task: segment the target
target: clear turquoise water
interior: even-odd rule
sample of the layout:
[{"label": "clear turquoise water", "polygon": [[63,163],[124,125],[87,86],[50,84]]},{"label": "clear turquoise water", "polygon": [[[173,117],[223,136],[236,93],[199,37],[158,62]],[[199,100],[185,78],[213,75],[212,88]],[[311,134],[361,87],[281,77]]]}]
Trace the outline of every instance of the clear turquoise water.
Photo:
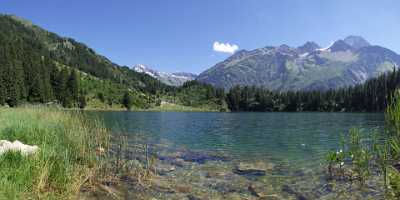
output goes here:
[{"label": "clear turquoise water", "polygon": [[339,146],[340,134],[346,134],[351,127],[360,127],[364,134],[383,127],[384,117],[382,113],[211,113],[179,112],[90,112],[90,114],[104,120],[108,128],[116,132],[124,132],[133,137],[139,134],[145,137],[149,143],[159,143],[167,141],[175,146],[202,151],[218,151],[223,152],[237,160],[242,161],[266,160],[276,163],[287,163],[305,166],[323,162],[326,153],[331,150],[336,150]]}]

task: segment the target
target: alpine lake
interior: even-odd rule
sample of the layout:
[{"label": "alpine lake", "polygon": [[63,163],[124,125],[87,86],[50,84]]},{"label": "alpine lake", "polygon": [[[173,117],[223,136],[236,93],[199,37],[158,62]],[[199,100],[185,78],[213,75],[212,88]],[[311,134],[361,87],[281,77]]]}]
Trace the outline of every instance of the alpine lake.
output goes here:
[{"label": "alpine lake", "polygon": [[384,199],[382,179],[378,173],[370,177],[362,188],[352,181],[344,180],[329,180],[327,173],[326,161],[327,153],[331,151],[339,151],[341,138],[348,138],[348,131],[352,128],[360,128],[364,137],[374,132],[383,130],[385,116],[381,113],[328,113],[312,112],[290,113],[225,113],[203,112],[109,112],[87,111],[88,114],[102,120],[112,133],[112,140],[123,138],[125,142],[124,157],[134,163],[138,163],[144,166],[148,165],[150,156],[154,175],[146,186],[142,184],[126,184],[126,196],[130,199],[187,199],[191,200],[204,199],[335,199]]}]

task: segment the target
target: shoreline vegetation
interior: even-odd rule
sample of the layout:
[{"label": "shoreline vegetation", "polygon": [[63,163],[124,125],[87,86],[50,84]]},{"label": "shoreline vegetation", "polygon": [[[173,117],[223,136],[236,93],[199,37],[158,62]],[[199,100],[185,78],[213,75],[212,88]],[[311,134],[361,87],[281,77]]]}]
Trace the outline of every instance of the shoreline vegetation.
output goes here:
[{"label": "shoreline vegetation", "polygon": [[0,108],[0,139],[12,141],[19,140],[25,144],[36,145],[41,149],[36,154],[27,156],[23,156],[17,152],[8,152],[0,156],[0,199],[73,199],[79,194],[81,187],[93,181],[93,176],[99,168],[97,164],[96,151],[97,148],[106,148],[109,144],[109,136],[107,132],[99,121],[85,119],[82,115],[77,112],[68,112],[57,109],[46,108],[37,106],[39,107],[11,108]]},{"label": "shoreline vegetation", "polygon": [[[89,111],[131,111],[136,112],[134,111],[143,112],[225,112],[217,109],[218,108],[213,108],[209,106],[195,107],[181,105],[167,102],[162,102],[161,105],[148,108],[144,109],[145,108],[140,108],[134,107],[129,110],[128,110],[124,107],[122,105],[119,107],[97,107],[85,107],[84,110]],[[71,110],[75,110],[77,109],[73,109]]]},{"label": "shoreline vegetation", "polygon": [[391,102],[385,110],[385,126],[383,131],[374,132],[366,136],[361,134],[361,130],[354,128],[350,129],[347,137],[342,136],[341,143],[337,150],[328,153],[326,159],[327,163],[326,172],[330,181],[335,182],[342,182],[357,186],[361,190],[370,191],[371,179],[380,184],[384,199],[400,199],[400,91],[397,91],[392,98]]}]

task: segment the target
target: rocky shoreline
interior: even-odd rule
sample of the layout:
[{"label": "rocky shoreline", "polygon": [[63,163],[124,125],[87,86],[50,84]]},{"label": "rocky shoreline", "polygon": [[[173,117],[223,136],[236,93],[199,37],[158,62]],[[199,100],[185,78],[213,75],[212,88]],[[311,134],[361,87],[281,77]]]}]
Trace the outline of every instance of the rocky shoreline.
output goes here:
[{"label": "rocky shoreline", "polygon": [[[379,176],[374,176],[367,181],[365,186],[361,188],[354,182],[347,180],[333,180],[328,177],[323,166],[317,166],[313,169],[272,163],[267,161],[241,162],[221,152],[206,152],[173,147],[168,144],[154,144],[143,148],[136,145],[129,146],[122,152],[114,149],[111,154],[115,157],[118,152],[122,154],[127,170],[137,172],[121,176],[119,183],[103,183],[123,199],[180,199],[197,200],[220,199],[264,199],[268,200],[287,199],[307,200],[316,199],[384,199],[383,192],[383,187]],[[147,178],[142,174],[148,174]],[[92,194],[90,196],[101,196]],[[142,172],[141,176],[138,171]]]}]

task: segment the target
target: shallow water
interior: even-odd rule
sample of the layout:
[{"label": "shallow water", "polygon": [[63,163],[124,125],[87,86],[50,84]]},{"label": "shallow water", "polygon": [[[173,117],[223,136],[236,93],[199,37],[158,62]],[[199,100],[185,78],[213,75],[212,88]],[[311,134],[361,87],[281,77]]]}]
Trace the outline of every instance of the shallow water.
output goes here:
[{"label": "shallow water", "polygon": [[[285,199],[296,199],[296,195],[289,191],[294,190],[310,194],[312,199],[323,199],[327,198],[348,199],[349,196],[338,196],[344,190],[351,196],[355,187],[340,183],[344,186],[331,191],[326,188],[328,183],[323,177],[323,165],[326,153],[339,147],[342,133],[346,137],[348,130],[353,127],[361,128],[364,135],[383,128],[384,118],[383,113],[217,113],[153,112],[88,112],[89,114],[103,119],[107,127],[111,129],[114,134],[122,133],[129,136],[128,141],[133,143],[137,138],[143,138],[155,147],[160,159],[160,164],[171,164],[168,159],[178,157],[191,162],[190,167],[180,168],[162,177],[173,182],[190,182],[194,188],[210,193],[214,192],[226,195],[226,187],[243,188],[245,190],[238,189],[236,194],[253,196],[247,191],[247,186],[234,186],[224,185],[220,187],[213,186],[214,182],[220,183],[238,182],[244,185],[253,184],[259,184],[264,188],[273,187],[269,189],[269,193],[277,194]],[[232,170],[238,162],[254,163],[260,161],[278,166],[265,176],[254,179],[241,179],[241,176],[232,174]],[[206,178],[210,170],[221,169],[225,175],[221,178]],[[353,195],[355,199],[369,195],[375,198],[377,194],[366,192],[358,192],[359,196]],[[228,157],[228,162],[212,153],[216,152]],[[181,199],[177,192],[174,197],[166,196],[161,198]],[[380,186],[375,182],[370,184],[379,190]],[[192,176],[181,176],[188,173],[193,174]],[[211,155],[201,154],[204,152],[211,153]],[[222,199],[228,197],[222,195]],[[244,198],[249,196],[240,196]]]},{"label": "shallow water", "polygon": [[346,134],[351,127],[361,127],[366,134],[383,126],[384,116],[380,113],[220,113],[166,112],[91,112],[97,116],[103,119],[108,127],[117,132],[126,132],[133,137],[139,134],[145,137],[151,144],[167,140],[177,146],[183,146],[191,149],[213,151],[222,151],[241,161],[263,160],[265,159],[276,162],[289,162],[294,164],[318,162],[325,157],[327,151],[338,149],[341,134]]}]

